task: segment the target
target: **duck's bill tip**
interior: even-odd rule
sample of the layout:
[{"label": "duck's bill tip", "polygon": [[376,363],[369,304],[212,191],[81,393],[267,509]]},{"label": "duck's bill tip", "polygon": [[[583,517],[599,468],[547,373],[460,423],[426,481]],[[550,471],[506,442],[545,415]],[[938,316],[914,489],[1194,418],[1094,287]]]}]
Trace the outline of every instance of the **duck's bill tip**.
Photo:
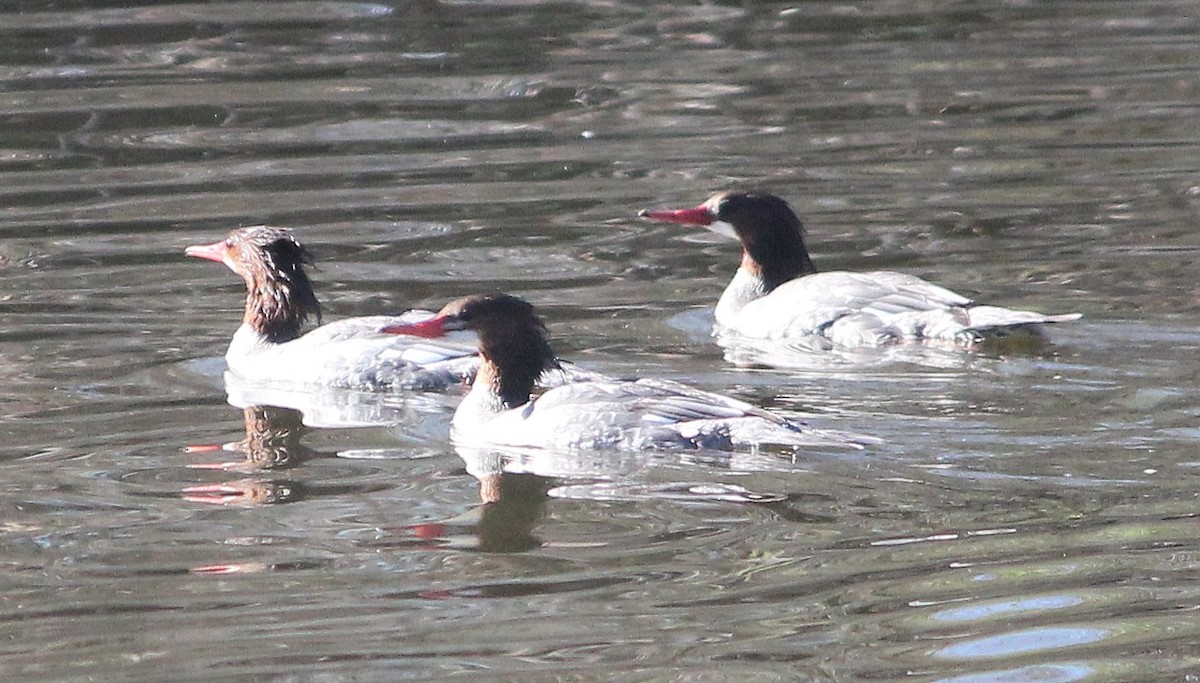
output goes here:
[{"label": "duck's bill tip", "polygon": [[227,247],[223,241],[205,245],[193,245],[185,248],[184,253],[187,256],[199,258],[217,262],[222,262],[226,256]]},{"label": "duck's bill tip", "polygon": [[643,210],[639,212],[638,216],[657,221],[688,225],[707,226],[714,222],[714,218],[706,207],[698,207],[693,209],[669,210],[659,211]]}]

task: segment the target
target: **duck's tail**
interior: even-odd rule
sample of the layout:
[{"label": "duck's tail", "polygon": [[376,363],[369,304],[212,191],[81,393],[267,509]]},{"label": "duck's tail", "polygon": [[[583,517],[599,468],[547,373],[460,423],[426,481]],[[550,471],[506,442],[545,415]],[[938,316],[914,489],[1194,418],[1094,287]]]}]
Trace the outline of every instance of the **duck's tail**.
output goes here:
[{"label": "duck's tail", "polygon": [[989,350],[1001,353],[1037,351],[1045,344],[1047,340],[1042,325],[1079,320],[1083,315],[1079,313],[1057,314],[1048,315],[1029,311],[1015,310],[992,306],[972,306],[967,311],[969,319],[958,340],[971,348]]}]

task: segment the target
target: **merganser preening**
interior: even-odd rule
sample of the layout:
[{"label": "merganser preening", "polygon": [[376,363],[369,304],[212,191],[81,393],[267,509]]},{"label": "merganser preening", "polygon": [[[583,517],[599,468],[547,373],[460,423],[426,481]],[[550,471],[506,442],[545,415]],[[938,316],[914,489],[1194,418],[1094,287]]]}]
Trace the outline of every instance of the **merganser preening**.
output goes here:
[{"label": "merganser preening", "polygon": [[468,393],[455,412],[452,422],[452,437],[459,446],[484,447],[591,449],[636,449],[678,447],[729,449],[740,445],[833,446],[858,447],[875,439],[850,433],[813,429],[735,399],[695,389],[676,382],[650,379],[627,380],[605,379],[578,382],[548,390],[536,397],[530,396],[537,376],[559,363],[547,340],[546,329],[529,303],[510,295],[496,293],[468,297],[448,303],[432,320],[388,327],[387,332],[436,338],[452,330],[474,330],[479,336],[480,367]]},{"label": "merganser preening", "polygon": [[320,308],[303,266],[313,263],[308,252],[285,227],[255,226],[232,230],[223,242],[187,247],[184,254],[221,263],[244,279],[248,291],[242,324],[235,333],[225,356],[230,373],[250,382],[279,383],[317,388],[344,388],[360,390],[439,389],[461,382],[472,374],[477,362],[474,346],[428,342],[381,333],[383,327],[427,319],[433,313],[414,310],[400,316],[371,316],[351,318],[321,325],[301,336],[302,325],[312,316],[320,323]]},{"label": "merganser preening", "polygon": [[655,220],[702,227],[739,240],[744,248],[740,267],[716,304],[715,317],[719,327],[745,337],[759,339],[786,339],[816,335],[842,346],[877,346],[901,342],[932,341],[948,342],[969,348],[1017,332],[1040,339],[1040,325],[1078,319],[1080,314],[1049,315],[976,304],[968,298],[914,276],[890,271],[862,272],[817,272],[807,250],[800,221],[785,201],[771,194],[730,192],[714,195],[697,208],[668,211],[642,211],[638,215]]}]

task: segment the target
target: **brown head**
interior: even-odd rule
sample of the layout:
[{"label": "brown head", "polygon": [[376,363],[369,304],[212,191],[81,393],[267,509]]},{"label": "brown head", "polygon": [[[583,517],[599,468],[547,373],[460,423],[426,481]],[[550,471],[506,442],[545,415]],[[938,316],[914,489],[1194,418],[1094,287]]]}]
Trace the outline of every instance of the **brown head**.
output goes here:
[{"label": "brown head", "polygon": [[211,244],[190,246],[185,249],[186,255],[222,263],[243,278],[248,292],[243,321],[269,341],[278,343],[295,339],[309,316],[315,316],[320,321],[320,307],[303,266],[313,264],[310,254],[294,237],[289,229],[266,226],[253,226],[232,230],[225,240]]},{"label": "brown head", "polygon": [[788,204],[777,196],[765,193],[747,192],[724,192],[713,196],[696,208],[668,211],[641,211],[639,215],[653,220],[704,227],[714,232],[738,239],[743,247],[742,267],[763,279],[768,291],[787,281],[816,271],[805,245],[802,224]]},{"label": "brown head", "polygon": [[478,336],[480,353],[486,364],[476,381],[490,381],[494,389],[509,408],[527,402],[535,382],[544,370],[559,367],[556,357],[548,342],[546,328],[531,305],[522,299],[503,293],[488,293],[461,298],[449,303],[433,318],[416,324],[386,327],[383,332],[431,337],[439,337],[454,330],[474,330]]}]

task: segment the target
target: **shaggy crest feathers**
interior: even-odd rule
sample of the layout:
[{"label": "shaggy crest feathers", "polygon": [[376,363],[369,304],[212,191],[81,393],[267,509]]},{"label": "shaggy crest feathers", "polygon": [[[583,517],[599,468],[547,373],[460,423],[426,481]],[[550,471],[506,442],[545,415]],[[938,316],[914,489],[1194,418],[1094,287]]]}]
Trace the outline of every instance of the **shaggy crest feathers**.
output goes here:
[{"label": "shaggy crest feathers", "polygon": [[310,316],[315,316],[319,324],[321,320],[320,306],[303,266],[314,264],[310,252],[294,238],[288,229],[263,226],[234,230],[227,241],[230,249],[240,252],[248,251],[249,257],[245,259],[246,269],[242,274],[248,289],[245,321],[267,340],[274,343],[286,342],[298,337],[304,324]]},{"label": "shaggy crest feathers", "polygon": [[493,388],[508,409],[528,402],[533,387],[543,371],[560,368],[557,359],[547,339],[547,329],[530,304],[516,297],[500,293],[490,293],[463,298],[446,305],[438,315],[456,321],[456,327],[475,330],[478,335],[480,355],[496,367],[499,372],[489,373]]}]

